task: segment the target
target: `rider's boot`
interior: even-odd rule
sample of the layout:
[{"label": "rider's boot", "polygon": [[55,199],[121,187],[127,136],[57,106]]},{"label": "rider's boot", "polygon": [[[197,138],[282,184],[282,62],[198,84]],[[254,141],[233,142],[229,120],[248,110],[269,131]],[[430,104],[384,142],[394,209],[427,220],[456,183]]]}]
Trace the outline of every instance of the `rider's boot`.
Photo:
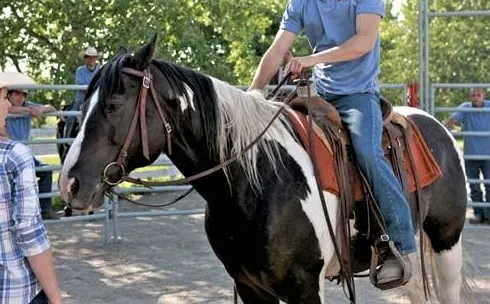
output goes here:
[{"label": "rider's boot", "polygon": [[408,255],[401,255],[390,240],[389,246],[383,246],[385,250],[380,251],[383,262],[381,266],[376,271],[373,283],[377,288],[384,290],[390,289],[402,286],[406,284],[410,280],[412,273],[411,263]]}]

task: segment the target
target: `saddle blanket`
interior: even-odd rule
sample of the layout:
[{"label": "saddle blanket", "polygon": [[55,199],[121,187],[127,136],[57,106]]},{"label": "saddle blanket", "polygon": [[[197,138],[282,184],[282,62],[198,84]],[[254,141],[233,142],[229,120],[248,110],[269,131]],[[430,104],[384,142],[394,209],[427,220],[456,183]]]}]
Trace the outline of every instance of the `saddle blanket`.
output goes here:
[{"label": "saddle blanket", "polygon": [[[434,158],[417,127],[410,119],[405,117],[410,130],[409,134],[410,146],[412,151],[415,164],[414,166],[418,174],[419,180],[419,188],[421,189],[431,184],[442,175],[441,169]],[[337,177],[335,172],[335,162],[332,150],[324,135],[322,130],[314,123],[314,153],[316,157],[320,173],[320,179],[324,190],[339,196],[339,186]],[[288,110],[286,113],[289,117],[304,146],[309,154],[309,126],[307,116],[300,112]],[[415,192],[416,188],[414,176],[410,162],[408,151],[405,149],[403,153],[404,163],[404,167],[407,173],[407,180],[409,193]],[[354,197],[355,201],[364,201],[364,193],[359,173],[352,163],[352,168],[351,172],[355,172],[354,183]],[[385,155],[390,166],[390,155]]]}]

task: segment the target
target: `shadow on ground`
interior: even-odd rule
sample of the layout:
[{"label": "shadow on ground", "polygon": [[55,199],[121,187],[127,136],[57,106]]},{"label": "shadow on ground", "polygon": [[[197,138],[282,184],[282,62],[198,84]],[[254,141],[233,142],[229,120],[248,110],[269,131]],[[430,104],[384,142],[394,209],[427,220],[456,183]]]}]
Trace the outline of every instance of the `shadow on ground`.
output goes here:
[{"label": "shadow on ground", "polygon": [[[56,266],[63,295],[66,304],[91,303],[158,303],[162,304],[233,303],[232,282],[210,248],[204,232],[204,215],[175,216],[121,219],[122,242],[117,244],[103,245],[103,221],[56,224],[47,225],[55,254]],[[487,230],[472,230],[465,232],[465,249],[468,256],[467,270],[474,280],[476,285],[474,292],[476,303],[490,303],[490,236]],[[372,287],[367,279],[357,279],[356,284],[358,303],[409,303],[403,298],[400,290],[382,292]],[[326,281],[326,303],[348,303],[342,292],[341,286]],[[204,208],[204,203],[198,195],[194,193],[189,197],[171,208],[176,209],[189,209]],[[176,194],[147,195],[141,198],[145,203],[157,204],[169,201]],[[121,202],[120,211],[146,211],[152,208],[135,206]]]}]

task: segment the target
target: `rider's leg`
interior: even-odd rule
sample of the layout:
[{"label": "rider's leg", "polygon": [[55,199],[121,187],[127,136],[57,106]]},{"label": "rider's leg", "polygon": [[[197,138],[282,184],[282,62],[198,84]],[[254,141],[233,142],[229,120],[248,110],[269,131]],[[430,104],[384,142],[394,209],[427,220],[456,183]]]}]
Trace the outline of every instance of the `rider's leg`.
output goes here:
[{"label": "rider's leg", "polygon": [[[404,256],[416,251],[414,232],[410,209],[402,188],[391,167],[386,160],[381,146],[382,138],[382,115],[379,104],[379,96],[376,92],[343,96],[322,96],[327,100],[331,102],[338,110],[344,123],[348,126],[351,136],[353,145],[359,165],[370,182],[375,198],[378,202],[387,226],[388,234],[399,252]],[[378,274],[378,281],[382,283],[386,281],[393,281],[400,278],[391,278],[401,274],[401,270],[397,263],[386,263]]]}]

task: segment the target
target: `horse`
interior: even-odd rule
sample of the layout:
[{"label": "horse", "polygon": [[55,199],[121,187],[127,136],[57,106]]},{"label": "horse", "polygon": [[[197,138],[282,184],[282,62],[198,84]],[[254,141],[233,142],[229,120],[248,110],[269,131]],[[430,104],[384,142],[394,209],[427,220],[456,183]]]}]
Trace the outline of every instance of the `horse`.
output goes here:
[{"label": "horse", "polygon": [[[104,65],[90,83],[84,104],[80,130],[67,155],[60,176],[59,183],[62,196],[71,208],[86,210],[100,207],[104,193],[117,184],[122,175],[154,162],[162,152],[166,152],[174,165],[187,177],[195,176],[211,168],[219,168],[189,182],[206,201],[205,230],[212,249],[234,281],[238,294],[244,303],[264,304],[291,303],[325,304],[324,284],[327,265],[335,258],[334,248],[319,198],[324,197],[333,227],[338,225],[336,214],[339,208],[339,198],[331,192],[317,190],[311,158],[296,135],[289,118],[284,113],[270,123],[280,107],[280,103],[270,101],[255,92],[245,92],[217,79],[163,60],[155,59],[156,35],[134,54],[120,49],[111,60]],[[466,204],[466,181],[461,152],[452,136],[436,119],[419,109],[395,106],[396,111],[410,118],[419,129],[442,172],[442,176],[430,185],[420,190],[423,227],[417,227],[416,213],[412,211],[414,226],[428,236],[438,279],[436,290],[441,303],[460,303],[462,279],[462,256],[461,235],[465,220]],[[412,303],[422,301],[419,279],[414,276],[406,286]],[[414,211],[414,195],[409,200]]]}]

